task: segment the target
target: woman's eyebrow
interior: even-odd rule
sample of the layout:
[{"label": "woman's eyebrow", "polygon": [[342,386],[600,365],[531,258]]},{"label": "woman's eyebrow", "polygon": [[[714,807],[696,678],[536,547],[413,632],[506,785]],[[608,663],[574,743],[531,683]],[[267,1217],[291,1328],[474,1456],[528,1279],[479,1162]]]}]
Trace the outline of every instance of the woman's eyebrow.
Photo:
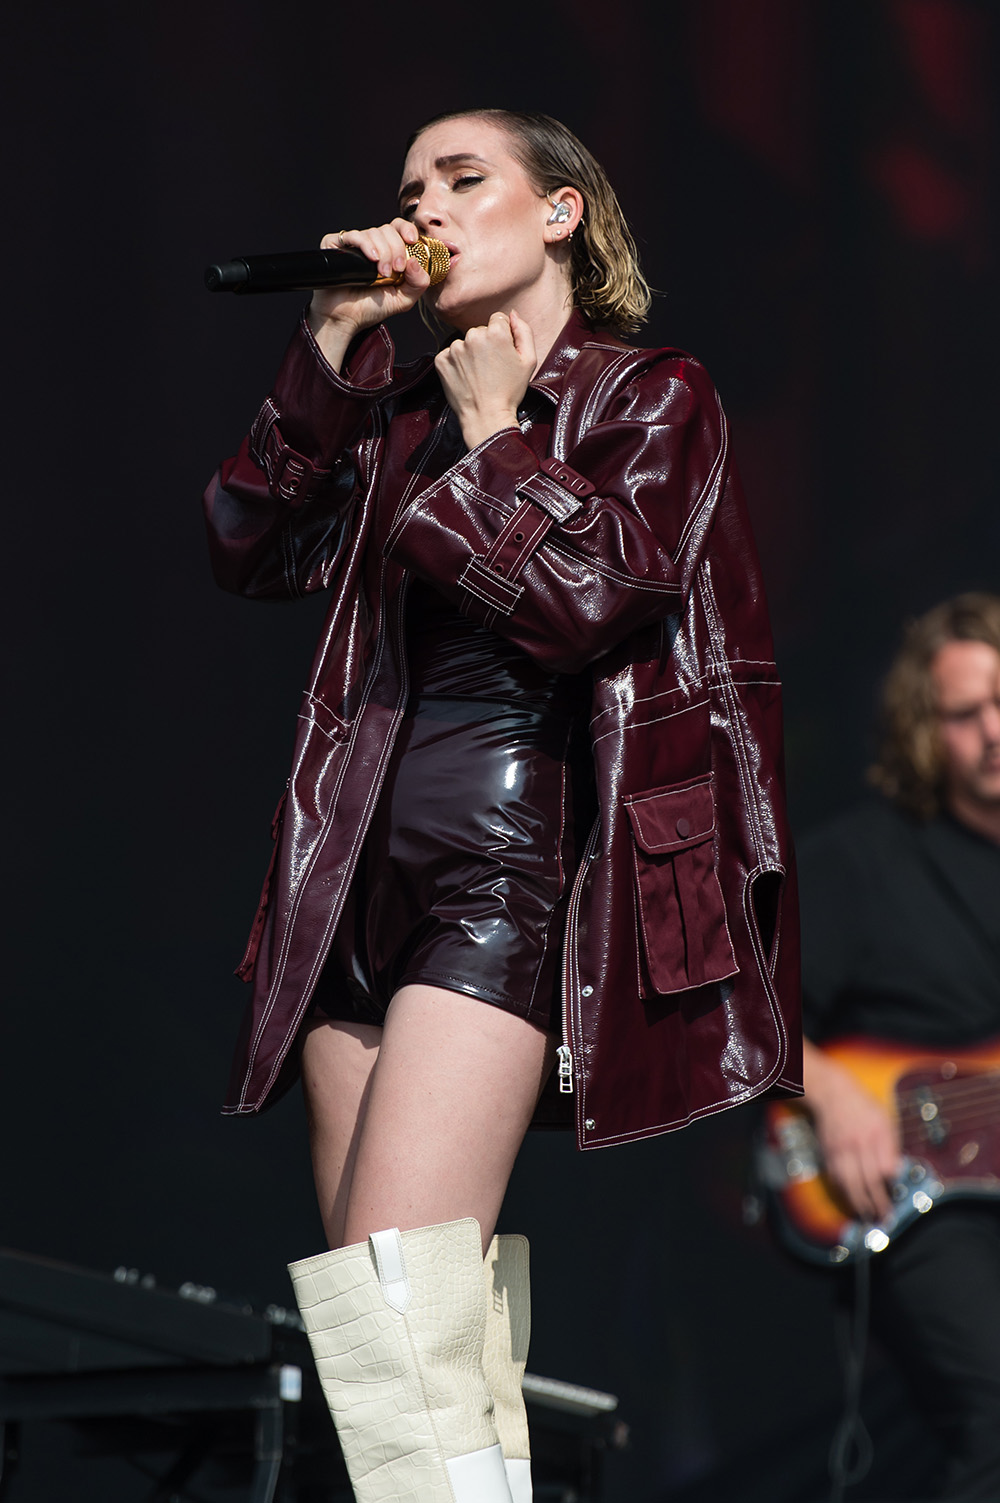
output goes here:
[{"label": "woman's eyebrow", "polygon": [[[437,170],[442,170],[461,162],[474,162],[479,163],[486,167],[493,166],[490,162],[474,153],[456,153],[437,158],[434,165]],[[418,191],[422,186],[421,180],[414,180],[404,184],[399,191],[399,197],[400,201]]]}]

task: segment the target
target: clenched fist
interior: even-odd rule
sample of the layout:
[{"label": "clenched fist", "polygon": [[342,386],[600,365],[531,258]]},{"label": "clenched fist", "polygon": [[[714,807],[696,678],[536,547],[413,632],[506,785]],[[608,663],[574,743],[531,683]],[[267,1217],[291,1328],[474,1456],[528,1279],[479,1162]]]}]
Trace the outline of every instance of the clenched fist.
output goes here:
[{"label": "clenched fist", "polygon": [[504,428],[517,425],[517,409],[536,367],[536,349],[531,327],[512,309],[509,315],[499,312],[493,314],[487,325],[470,328],[463,338],[456,339],[436,356],[435,365],[448,401],[458,418],[466,444],[471,449]]}]

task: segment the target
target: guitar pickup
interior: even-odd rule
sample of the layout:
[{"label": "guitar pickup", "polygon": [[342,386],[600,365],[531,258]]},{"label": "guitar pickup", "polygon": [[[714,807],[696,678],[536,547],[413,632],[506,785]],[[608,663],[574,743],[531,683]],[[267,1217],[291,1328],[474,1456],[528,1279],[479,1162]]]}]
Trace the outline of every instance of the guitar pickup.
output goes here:
[{"label": "guitar pickup", "polygon": [[917,1092],[918,1113],[924,1128],[924,1134],[929,1142],[939,1148],[947,1139],[950,1129],[949,1123],[941,1115],[939,1105],[928,1087]]}]

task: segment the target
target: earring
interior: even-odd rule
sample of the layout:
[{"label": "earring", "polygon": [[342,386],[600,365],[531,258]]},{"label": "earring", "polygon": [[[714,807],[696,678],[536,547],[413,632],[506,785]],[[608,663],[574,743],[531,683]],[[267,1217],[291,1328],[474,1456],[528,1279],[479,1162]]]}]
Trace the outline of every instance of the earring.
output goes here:
[{"label": "earring", "polygon": [[550,215],[547,221],[548,224],[563,224],[571,218],[572,211],[569,205],[563,201],[556,201],[550,198],[549,200],[553,205],[553,211]]}]

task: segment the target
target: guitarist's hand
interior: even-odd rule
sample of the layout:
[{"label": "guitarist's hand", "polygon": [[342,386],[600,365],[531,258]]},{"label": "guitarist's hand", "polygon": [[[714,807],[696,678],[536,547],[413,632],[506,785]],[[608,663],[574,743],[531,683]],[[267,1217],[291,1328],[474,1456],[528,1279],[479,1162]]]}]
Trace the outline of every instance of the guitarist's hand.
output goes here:
[{"label": "guitarist's hand", "polygon": [[805,1104],[811,1111],[826,1171],[856,1216],[867,1222],[883,1221],[892,1205],[888,1187],[900,1169],[901,1143],[897,1124],[883,1106],[848,1071],[805,1040]]}]

